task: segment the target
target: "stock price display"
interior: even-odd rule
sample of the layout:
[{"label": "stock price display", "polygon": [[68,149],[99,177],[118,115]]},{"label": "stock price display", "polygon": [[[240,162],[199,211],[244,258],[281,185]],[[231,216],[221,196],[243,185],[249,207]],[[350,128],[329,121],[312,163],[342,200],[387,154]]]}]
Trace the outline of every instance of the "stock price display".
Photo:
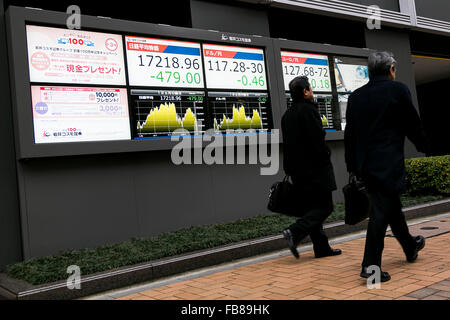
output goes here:
[{"label": "stock price display", "polygon": [[289,82],[297,76],[307,76],[313,90],[317,92],[328,92],[332,91],[328,59],[326,55],[309,54],[283,51],[281,52],[284,82],[286,91],[289,91]]},{"label": "stock price display", "polygon": [[262,49],[246,48],[240,47],[203,44],[203,53],[205,64],[206,82],[208,88],[223,89],[265,90],[267,90],[267,83],[264,59],[264,53]]},{"label": "stock price display", "polygon": [[175,87],[198,88],[203,88],[204,84],[200,48],[200,44],[196,43],[166,40],[127,36],[126,41],[129,79],[131,85],[158,87]]}]

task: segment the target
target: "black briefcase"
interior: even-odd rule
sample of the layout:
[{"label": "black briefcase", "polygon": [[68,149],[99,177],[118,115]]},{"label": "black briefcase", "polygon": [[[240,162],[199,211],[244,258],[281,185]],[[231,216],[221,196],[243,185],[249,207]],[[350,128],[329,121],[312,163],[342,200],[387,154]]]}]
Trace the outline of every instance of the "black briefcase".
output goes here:
[{"label": "black briefcase", "polygon": [[285,176],[284,181],[274,183],[269,190],[269,200],[267,208],[273,212],[282,214],[290,216],[298,216],[298,210],[296,210],[295,201],[295,195],[294,186],[289,180],[289,176]]},{"label": "black briefcase", "polygon": [[363,181],[359,180],[355,178],[350,181],[343,189],[344,196],[345,200],[345,224],[350,225],[355,225],[363,221],[369,217],[371,208],[371,205],[369,196]]}]

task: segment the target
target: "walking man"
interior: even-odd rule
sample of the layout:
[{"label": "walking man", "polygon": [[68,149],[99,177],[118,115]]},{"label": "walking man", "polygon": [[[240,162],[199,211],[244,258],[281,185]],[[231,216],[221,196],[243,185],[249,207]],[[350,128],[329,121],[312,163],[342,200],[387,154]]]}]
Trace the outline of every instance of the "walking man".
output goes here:
[{"label": "walking man", "polygon": [[418,251],[425,246],[425,239],[421,236],[414,237],[410,234],[402,209],[400,194],[405,191],[404,141],[406,136],[413,143],[419,152],[426,152],[427,148],[426,138],[423,132],[419,116],[413,104],[410,92],[407,86],[399,82],[394,81],[396,77],[396,61],[391,53],[379,52],[369,55],[368,63],[370,82],[350,95],[348,102],[346,115],[347,123],[345,130],[345,158],[348,171],[351,177],[355,176],[364,181],[371,201],[371,209],[368,225],[361,277],[368,278],[373,274],[368,272],[367,267],[372,266],[378,267],[381,273],[381,283],[390,280],[390,275],[386,272],[381,271],[381,264],[386,230],[389,223],[394,235],[402,247],[408,262],[414,262],[418,256]]},{"label": "walking man", "polygon": [[317,107],[314,103],[314,95],[307,77],[296,77],[289,84],[293,104],[285,113],[282,118],[283,154],[283,164],[285,173],[291,177],[298,198],[294,200],[298,205],[299,219],[282,233],[293,255],[298,259],[300,255],[296,249],[299,242],[309,234],[312,241],[316,259],[317,258],[342,254],[340,249],[333,249],[329,246],[328,239],[323,230],[323,223],[333,210],[332,190],[336,190],[334,173],[330,157],[331,153],[325,142],[326,133],[323,128],[321,119]]}]

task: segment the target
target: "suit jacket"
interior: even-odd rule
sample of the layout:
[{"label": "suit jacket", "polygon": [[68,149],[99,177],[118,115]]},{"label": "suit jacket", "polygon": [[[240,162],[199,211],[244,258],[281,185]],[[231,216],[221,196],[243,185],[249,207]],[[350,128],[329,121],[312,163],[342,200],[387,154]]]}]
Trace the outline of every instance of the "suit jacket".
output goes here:
[{"label": "suit jacket", "polygon": [[332,164],[330,158],[331,152],[325,142],[325,137],[326,133],[323,128],[321,119],[316,105],[310,101],[302,100],[304,101],[294,103],[284,114],[282,118],[283,154],[283,164],[285,173],[293,177],[294,182],[298,187],[309,188],[331,191],[336,189],[336,183]]},{"label": "suit jacket", "polygon": [[348,171],[357,174],[366,182],[369,191],[385,191],[391,193],[401,193],[405,191],[404,141],[407,136],[420,152],[427,152],[426,138],[422,127],[420,118],[413,104],[410,91],[407,86],[399,82],[393,81],[386,77],[376,77],[350,95],[347,106],[346,116],[347,122],[345,130],[345,158]]}]

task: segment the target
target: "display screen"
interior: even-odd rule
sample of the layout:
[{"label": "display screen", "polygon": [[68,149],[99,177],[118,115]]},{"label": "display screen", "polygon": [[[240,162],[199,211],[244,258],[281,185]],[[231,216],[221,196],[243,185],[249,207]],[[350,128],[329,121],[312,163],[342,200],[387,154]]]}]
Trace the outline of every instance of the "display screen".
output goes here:
[{"label": "display screen", "polygon": [[266,131],[272,128],[272,122],[269,98],[267,93],[253,92],[208,92],[209,104],[209,109],[212,120],[212,126],[216,131],[239,130],[244,130],[253,129],[259,131]]},{"label": "display screen", "polygon": [[121,35],[56,28],[26,25],[27,37],[28,55],[30,82],[53,83],[70,83],[112,85],[125,85],[125,72],[122,39]]},{"label": "display screen", "polygon": [[369,82],[369,75],[368,71],[367,62],[365,59],[358,58],[340,57],[334,57],[334,64],[336,81],[337,91],[340,93],[351,93],[357,89],[363,86]]},{"label": "display screen", "polygon": [[[323,128],[327,130],[336,130],[336,124],[335,116],[333,110],[333,96],[330,94],[314,94],[314,102],[317,104],[319,113],[321,118]],[[286,93],[287,102],[288,104],[288,108],[292,106],[292,99],[290,94]]]},{"label": "display screen", "polygon": [[135,126],[136,131],[135,138],[152,138],[172,136],[175,130],[180,129],[185,129],[191,134],[201,134],[204,130],[204,124],[205,120],[204,113],[204,103],[205,93],[200,91],[143,90],[135,89],[131,89],[131,98],[134,111]]},{"label": "display screen", "polygon": [[231,46],[203,44],[203,53],[205,64],[205,71],[207,88],[218,89],[258,90],[267,90],[267,85],[266,72],[263,49],[248,48]]},{"label": "display screen", "polygon": [[203,71],[199,43],[186,42],[147,38],[126,36],[128,71],[130,85],[153,87],[201,88],[204,88]]},{"label": "display screen", "polygon": [[43,143],[75,142],[94,141],[121,140],[131,139],[127,94],[126,89],[71,87],[31,86],[32,97],[34,132],[34,139],[36,144]]},{"label": "display screen", "polygon": [[307,76],[314,92],[332,92],[328,59],[328,56],[324,55],[311,54],[286,51],[282,51],[281,53],[283,72],[285,90],[289,92],[289,82],[298,76]]}]

